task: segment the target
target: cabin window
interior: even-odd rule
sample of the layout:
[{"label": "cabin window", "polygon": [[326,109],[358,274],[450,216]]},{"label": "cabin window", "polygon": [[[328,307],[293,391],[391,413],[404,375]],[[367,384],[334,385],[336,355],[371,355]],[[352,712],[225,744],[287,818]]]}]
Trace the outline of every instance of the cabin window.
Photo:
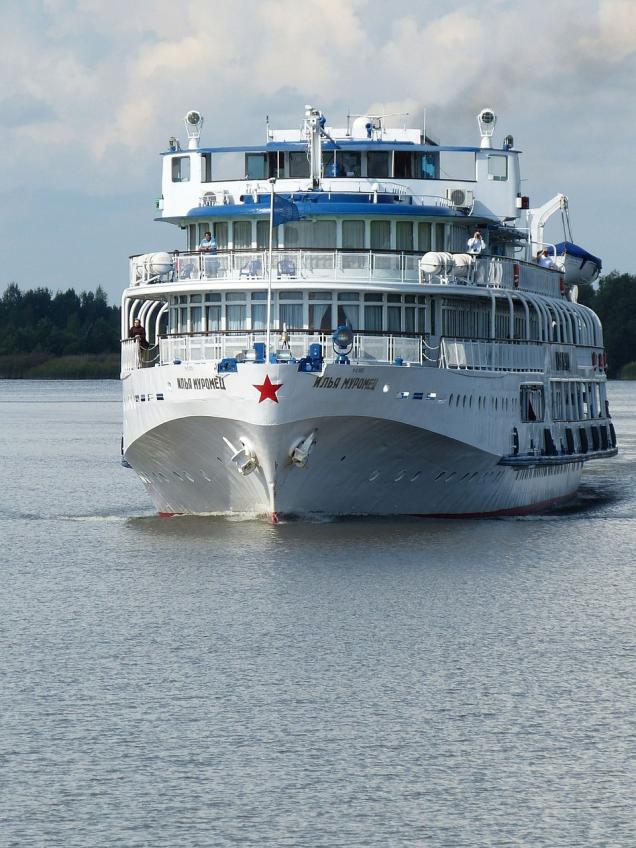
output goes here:
[{"label": "cabin window", "polygon": [[493,154],[488,156],[488,180],[505,181],[508,179],[508,157],[504,155]]},{"label": "cabin window", "polygon": [[343,151],[340,157],[344,172],[344,175],[348,177],[361,177],[361,152]]},{"label": "cabin window", "polygon": [[239,298],[244,300],[245,295],[242,293],[226,293],[226,327],[228,331],[244,330],[246,326],[246,307],[245,303],[233,303],[227,302],[238,300]]},{"label": "cabin window", "polygon": [[201,183],[207,183],[212,181],[212,158],[210,153],[206,153],[201,155]]},{"label": "cabin window", "polygon": [[390,155],[388,151],[369,151],[367,154],[367,176],[371,178],[389,178],[389,157]]},{"label": "cabin window", "polygon": [[445,229],[444,224],[439,223],[434,225],[435,227],[435,245],[434,249],[438,251],[442,251],[446,249],[445,246]]},{"label": "cabin window", "polygon": [[221,305],[206,305],[207,329],[208,332],[219,331],[221,330]]},{"label": "cabin window", "polygon": [[347,220],[342,222],[342,249],[356,249],[360,250],[364,249],[365,229],[365,222],[362,220]]},{"label": "cabin window", "polygon": [[252,246],[251,221],[239,221],[233,223],[233,245],[234,249],[250,249]]},{"label": "cabin window", "polygon": [[390,246],[391,226],[389,221],[372,221],[370,224],[370,248],[373,250],[389,250]]},{"label": "cabin window", "polygon": [[337,318],[337,322],[338,326],[348,323],[355,331],[359,326],[359,303],[360,297],[358,293],[348,292],[338,293]]},{"label": "cabin window", "polygon": [[254,330],[266,329],[267,315],[267,291],[251,292],[251,328]]},{"label": "cabin window", "polygon": [[227,222],[213,224],[213,233],[219,249],[227,249],[229,240],[228,235],[229,226]]},{"label": "cabin window", "polygon": [[307,153],[303,151],[297,152],[289,152],[289,178],[305,178],[310,176],[310,166]]},{"label": "cabin window", "polygon": [[401,330],[401,315],[402,311],[401,302],[401,295],[391,294],[387,294],[387,331],[393,333],[399,333]]},{"label": "cabin window", "polygon": [[256,180],[265,179],[267,175],[266,170],[266,154],[260,153],[245,153],[245,170],[246,178]]},{"label": "cabin window", "polygon": [[[256,233],[257,249],[268,249],[269,245],[269,221],[256,221]],[[277,241],[275,237],[275,232],[274,230],[273,246],[277,247]]]},{"label": "cabin window", "polygon": [[280,323],[291,329],[299,329],[303,327],[303,291],[281,291],[278,296],[279,304],[279,319]]},{"label": "cabin window", "polygon": [[429,223],[418,223],[418,250],[422,252],[427,252],[431,250],[432,240],[432,225]]},{"label": "cabin window", "polygon": [[523,422],[544,421],[544,392],[543,385],[531,385],[529,384],[520,386],[520,407],[521,419]]},{"label": "cabin window", "polygon": [[331,314],[332,304],[332,296],[331,292],[312,292],[310,291],[308,295],[309,303],[309,329],[314,330],[331,331],[332,327],[332,319]]},{"label": "cabin window", "polygon": [[295,248],[332,248],[336,241],[336,221],[320,220],[318,221],[303,221],[286,223],[284,227],[284,246]]},{"label": "cabin window", "polygon": [[396,224],[396,249],[402,251],[413,251],[413,224],[409,221],[398,221]]},{"label": "cabin window", "polygon": [[190,156],[176,156],[172,158],[172,182],[186,182],[190,180]]},{"label": "cabin window", "polygon": [[381,332],[383,327],[383,295],[380,293],[369,293],[364,295],[364,326],[365,330],[376,332]]},{"label": "cabin window", "polygon": [[191,313],[191,331],[194,333],[198,332],[202,332],[203,328],[203,312],[201,306],[192,306],[190,311]]}]

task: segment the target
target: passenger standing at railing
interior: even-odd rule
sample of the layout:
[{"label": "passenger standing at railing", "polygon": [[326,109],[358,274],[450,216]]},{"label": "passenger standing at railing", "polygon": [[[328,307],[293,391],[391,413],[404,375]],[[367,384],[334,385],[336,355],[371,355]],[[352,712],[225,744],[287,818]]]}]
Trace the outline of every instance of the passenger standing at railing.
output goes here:
[{"label": "passenger standing at railing", "polygon": [[[199,251],[202,253],[215,255],[217,250],[217,244],[215,239],[211,232],[206,231],[203,238],[199,244]],[[203,278],[216,277],[218,272],[218,260],[204,257],[202,263]]]},{"label": "passenger standing at railing", "polygon": [[138,344],[139,366],[143,367],[145,356],[145,351],[150,347],[146,335],[145,330],[139,318],[133,320],[133,325],[130,327],[128,335],[130,339],[136,339]]},{"label": "passenger standing at railing", "polygon": [[199,244],[199,250],[202,252],[215,254],[217,249],[217,244],[215,239],[211,232],[206,231],[203,238]]},{"label": "passenger standing at railing", "polygon": [[477,283],[484,283],[484,268],[481,256],[484,251],[486,246],[481,234],[479,231],[475,231],[474,236],[467,241],[467,252],[474,257],[474,263],[473,280]]}]

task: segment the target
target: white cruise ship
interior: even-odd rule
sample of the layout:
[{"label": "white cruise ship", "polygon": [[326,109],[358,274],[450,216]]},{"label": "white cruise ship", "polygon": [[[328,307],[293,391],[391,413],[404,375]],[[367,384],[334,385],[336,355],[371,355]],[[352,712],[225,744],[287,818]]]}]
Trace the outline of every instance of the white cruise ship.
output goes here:
[{"label": "white cruise ship", "polygon": [[545,221],[558,211],[567,219],[567,199],[563,194],[535,207],[522,192],[519,155],[511,135],[495,143],[496,114],[489,108],[479,113],[476,146],[444,147],[403,118],[373,115],[349,116],[343,128],[330,127],[320,111],[308,105],[299,129],[278,132],[267,124],[264,144],[232,147],[203,147],[201,114],[192,110],[185,118],[187,144],[173,137],[164,153],[159,220],[175,225],[186,238],[180,249],[131,257],[129,285],[122,299],[123,462],[135,469],[160,513],[288,515],[382,515],[473,516],[520,513],[549,507],[575,496],[585,462],[618,452],[606,396],[605,355],[600,321],[591,310],[577,303],[577,282],[594,280],[601,261],[569,240],[556,245],[544,242]]}]

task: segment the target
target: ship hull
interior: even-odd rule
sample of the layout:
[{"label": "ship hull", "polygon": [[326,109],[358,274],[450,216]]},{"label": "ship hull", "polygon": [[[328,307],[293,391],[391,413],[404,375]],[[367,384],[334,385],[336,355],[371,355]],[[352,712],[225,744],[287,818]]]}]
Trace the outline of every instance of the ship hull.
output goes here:
[{"label": "ship hull", "polygon": [[[553,505],[573,496],[581,478],[581,461],[550,468],[511,468],[498,465],[499,457],[456,440],[400,422],[364,417],[305,419],[279,425],[257,426],[229,419],[192,416],[169,421],[145,433],[130,446],[125,455],[143,481],[159,513],[224,514],[235,513],[271,516],[352,515],[381,515],[474,516],[524,512]],[[244,477],[232,460],[234,448],[246,443],[259,461],[255,469]],[[308,433],[315,433],[315,443],[303,468],[293,464],[289,451]]]}]

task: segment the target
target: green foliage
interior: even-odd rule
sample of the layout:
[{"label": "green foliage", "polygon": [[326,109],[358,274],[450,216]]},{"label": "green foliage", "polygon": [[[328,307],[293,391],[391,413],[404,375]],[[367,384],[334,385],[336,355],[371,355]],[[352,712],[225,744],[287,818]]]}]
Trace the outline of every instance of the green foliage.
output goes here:
[{"label": "green foliage", "polygon": [[615,378],[622,374],[623,366],[636,361],[636,276],[613,271],[600,279],[598,289],[594,291],[590,285],[579,290],[579,301],[593,309],[598,314],[603,326],[604,341],[608,359],[608,377]]},{"label": "green foliage", "polygon": [[72,289],[52,295],[48,288],[37,288],[22,293],[16,283],[11,283],[0,300],[0,356],[5,355],[38,353],[59,356],[72,355],[118,353],[120,339],[119,308],[109,306],[104,291],[99,286],[96,292],[83,292],[79,295]]},{"label": "green foliage", "polygon": [[624,380],[636,380],[636,361],[628,363],[621,368],[619,376],[619,379]]}]

